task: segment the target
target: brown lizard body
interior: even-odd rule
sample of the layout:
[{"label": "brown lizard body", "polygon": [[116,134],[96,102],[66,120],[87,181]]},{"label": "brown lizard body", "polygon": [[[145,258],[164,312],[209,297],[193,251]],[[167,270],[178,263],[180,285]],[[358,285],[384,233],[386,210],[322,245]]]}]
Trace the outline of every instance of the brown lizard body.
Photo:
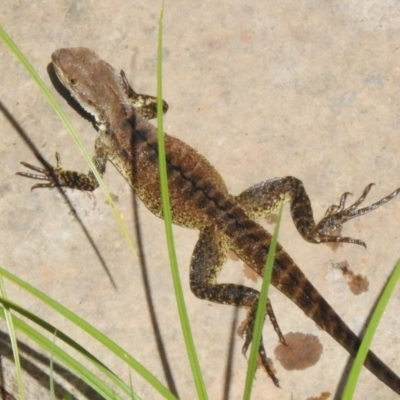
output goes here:
[{"label": "brown lizard body", "polygon": [[[282,200],[289,200],[293,220],[298,230],[305,240],[313,243],[330,242],[346,242],[364,245],[360,240],[328,235],[347,221],[375,209],[399,194],[398,189],[378,202],[362,209],[357,209],[367,195],[372,185],[368,186],[361,197],[351,207],[345,208],[346,193],[342,196],[339,206],[331,206],[319,224],[315,223],[311,204],[301,181],[293,177],[278,178],[263,182],[248,189],[238,196],[230,195],[223,180],[217,171],[201,154],[179,139],[165,135],[168,179],[173,223],[200,230],[200,236],[191,259],[190,284],[193,293],[198,297],[219,303],[249,307],[251,319],[246,328],[245,352],[251,341],[254,313],[260,292],[247,286],[232,284],[218,284],[216,278],[226,259],[227,250],[232,250],[248,265],[262,276],[272,236],[254,220],[272,213]],[[145,204],[155,215],[162,217],[158,161],[158,147],[155,127],[146,120],[155,116],[154,97],[136,94],[128,83],[124,73],[119,74],[91,50],[83,48],[57,50],[52,56],[53,65],[59,79],[84,109],[94,116],[99,130],[93,160],[100,174],[104,173],[107,160],[112,162]],[[294,302],[316,323],[329,334],[353,356],[361,343],[358,338],[317,291],[282,247],[278,244],[271,283]],[[50,187],[59,186],[92,191],[99,185],[90,171],[88,175],[63,169],[57,156],[57,167],[46,169],[22,163],[40,174],[18,173],[23,176],[48,181],[32,187]],[[370,351],[364,365],[384,383],[400,395],[400,378]],[[268,364],[262,342],[259,353],[264,366],[274,382],[279,384]],[[284,342],[268,302],[267,311],[278,333],[280,340]]]}]

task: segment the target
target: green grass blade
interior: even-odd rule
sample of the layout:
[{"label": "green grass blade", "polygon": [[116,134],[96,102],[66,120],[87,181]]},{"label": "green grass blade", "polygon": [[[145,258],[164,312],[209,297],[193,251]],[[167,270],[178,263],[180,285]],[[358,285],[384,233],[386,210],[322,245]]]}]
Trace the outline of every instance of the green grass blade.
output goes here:
[{"label": "green grass blade", "polygon": [[51,349],[50,355],[50,359],[49,372],[50,370],[49,377],[49,382],[50,390],[51,400],[55,400],[56,399],[55,395],[54,386],[53,365],[54,365],[53,360],[54,362],[54,356],[53,347],[55,346],[55,342],[57,334],[56,328],[54,331],[53,338],[53,345]]},{"label": "green grass blade", "polygon": [[[25,399],[24,386],[22,376],[22,372],[17,341],[12,316],[8,306],[3,303],[3,309],[8,329],[11,345],[13,353],[14,361],[16,369],[17,384],[18,388],[19,399],[23,400]],[[0,276],[0,293],[2,297],[7,298],[6,292],[3,280]]]},{"label": "green grass blade", "polygon": [[357,382],[371,343],[377,328],[387,305],[392,295],[396,285],[400,278],[400,260],[396,266],[385,287],[382,293],[371,318],[366,330],[359,349],[356,356],[346,384],[342,399],[344,400],[352,400]]},{"label": "green grass blade", "polygon": [[92,161],[92,160],[75,130],[53,95],[30,63],[14,42],[0,26],[0,37],[25,68],[39,87],[43,94],[59,117],[67,128],[84,157],[91,170],[95,176],[106,198],[112,209],[114,215],[131,251],[136,255],[136,250],[128,232],[128,230],[121,216],[112,199],[106,186]]},{"label": "green grass blade", "polygon": [[149,371],[122,348],[108,337],[71,311],[45,294],[9,272],[6,270],[0,267],[0,274],[16,284],[34,296],[38,298],[47,305],[55,310],[97,340],[110,350],[117,356],[124,361],[144,379],[156,390],[163,396],[168,399],[177,399],[154,375],[152,375]]},{"label": "green grass blade", "polygon": [[188,317],[184,301],[182,287],[179,275],[172,230],[172,222],[168,189],[167,170],[166,165],[163,120],[162,69],[162,27],[164,4],[162,4],[159,21],[158,49],[157,66],[157,106],[158,138],[159,162],[163,216],[165,222],[165,226],[171,270],[178,310],[185,342],[186,349],[195,383],[198,396],[201,399],[209,399],[206,390],[192,336]]},{"label": "green grass blade", "polygon": [[[12,316],[13,322],[17,328],[35,342],[43,349],[48,352],[53,352],[55,358],[57,358],[60,362],[68,367],[73,373],[77,375],[90,386],[106,399],[112,400],[123,399],[119,396],[100,379],[67,353],[44,336],[39,332],[27,324],[16,316]],[[4,310],[0,308],[0,317],[5,318]]]},{"label": "green grass blade", "polygon": [[275,227],[266,261],[263,280],[259,298],[251,346],[247,372],[243,397],[244,400],[249,400],[251,396],[253,382],[255,374],[256,366],[264,321],[265,314],[268,295],[268,290],[271,280],[275,257],[275,253],[279,229],[282,215],[283,203],[280,204],[277,222]]},{"label": "green grass blade", "polygon": [[[95,366],[98,370],[106,376],[118,387],[133,399],[140,400],[133,392],[131,388],[127,385],[107,367],[99,360],[70,337],[61,331],[58,331],[54,325],[50,324],[28,310],[7,299],[0,297],[0,301],[3,306],[10,308],[23,316],[53,335],[53,343],[56,337],[61,341],[68,345],[78,353],[83,356]],[[53,352],[51,352],[51,360],[52,361]],[[50,368],[50,373],[52,372],[52,368]]]}]

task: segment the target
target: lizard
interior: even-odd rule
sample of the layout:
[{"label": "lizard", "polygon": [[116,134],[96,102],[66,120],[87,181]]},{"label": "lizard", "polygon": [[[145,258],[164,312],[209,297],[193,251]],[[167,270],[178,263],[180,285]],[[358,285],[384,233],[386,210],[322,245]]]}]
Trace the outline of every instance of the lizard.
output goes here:
[{"label": "lizard", "polygon": [[[166,157],[171,209],[173,223],[201,231],[190,262],[190,288],[196,297],[217,303],[247,307],[250,313],[244,331],[245,341],[243,347],[244,354],[251,343],[256,308],[258,303],[259,291],[243,285],[217,282],[217,276],[226,260],[228,250],[233,250],[237,256],[262,277],[272,235],[255,221],[274,212],[282,201],[288,201],[295,226],[305,240],[312,243],[342,242],[367,246],[360,240],[331,234],[346,222],[374,210],[400,194],[400,188],[378,201],[364,208],[358,208],[367,196],[373,184],[368,185],[358,200],[346,208],[347,191],[341,196],[339,205],[331,205],[319,223],[315,223],[311,202],[301,181],[292,176],[271,179],[254,185],[237,196],[229,194],[223,179],[207,159],[178,138],[165,134]],[[97,130],[93,162],[102,177],[105,172],[107,161],[111,161],[149,210],[158,217],[162,217],[158,160],[158,146],[156,128],[148,120],[156,116],[155,97],[139,94],[132,89],[123,70],[119,73],[109,64],[98,57],[96,53],[86,48],[57,49],[51,56],[54,70],[60,81],[84,110],[93,117]],[[359,347],[360,340],[333,309],[307,278],[287,252],[277,244],[271,283],[297,305],[305,314],[330,335],[354,357]],[[31,189],[56,187],[93,191],[99,186],[91,170],[88,174],[64,169],[56,152],[57,166],[38,167],[21,161],[21,165],[35,172],[16,172],[22,176],[43,181],[34,185]],[[370,350],[364,364],[374,375],[394,391],[400,395],[400,378]],[[277,387],[280,383],[269,365],[262,338],[259,348],[259,356],[266,371]],[[268,299],[266,311],[281,342],[285,343]],[[164,101],[164,112],[169,108]]]}]

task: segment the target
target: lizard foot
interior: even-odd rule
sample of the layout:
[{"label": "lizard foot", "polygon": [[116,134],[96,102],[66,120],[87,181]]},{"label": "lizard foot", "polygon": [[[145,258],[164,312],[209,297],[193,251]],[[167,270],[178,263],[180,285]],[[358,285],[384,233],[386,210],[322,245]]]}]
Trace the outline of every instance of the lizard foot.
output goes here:
[{"label": "lizard foot", "polygon": [[[273,370],[272,370],[270,362],[268,360],[265,349],[263,343],[263,338],[261,338],[261,341],[259,347],[259,354],[261,362],[268,375],[271,379],[273,382],[275,386],[280,387],[279,382]],[[242,352],[244,356],[245,356],[252,339],[252,334],[246,334],[245,344],[243,345]]]},{"label": "lizard foot", "polygon": [[345,237],[330,235],[328,233],[335,231],[346,222],[354,218],[361,216],[374,210],[396,197],[400,192],[400,188],[378,201],[364,208],[358,209],[359,205],[364,201],[371,189],[374,183],[370,183],[364,190],[364,191],[358,200],[354,202],[351,206],[345,208],[345,203],[348,196],[353,194],[346,192],[341,196],[339,205],[331,205],[327,210],[324,218],[317,224],[316,229],[319,243],[334,242],[342,242],[358,244],[366,247],[366,244],[361,240]]},{"label": "lizard foot", "polygon": [[63,169],[62,166],[60,156],[58,152],[56,152],[56,159],[57,163],[56,167],[50,166],[50,165],[46,168],[38,167],[25,162],[20,162],[23,166],[39,173],[19,172],[15,174],[37,180],[47,181],[47,183],[39,183],[32,186],[31,190],[38,188],[44,188],[65,187],[82,190],[92,191],[98,186],[97,182],[91,175],[87,175],[77,172]]},{"label": "lizard foot", "polygon": [[[248,321],[244,330],[245,340],[242,350],[243,355],[246,356],[247,351],[252,341],[255,318],[258,302],[251,309],[248,317]],[[259,355],[262,363],[267,373],[277,387],[280,387],[279,382],[274,373],[268,360],[263,343],[262,337],[259,348]],[[268,299],[266,312],[278,336],[279,340],[282,344],[287,345],[287,344],[278,324],[270,302]]]},{"label": "lizard foot", "polygon": [[22,176],[38,180],[48,181],[48,183],[42,183],[36,184],[31,187],[31,190],[38,188],[52,188],[58,186],[63,186],[59,181],[58,177],[62,171],[61,161],[60,157],[58,153],[56,153],[57,167],[48,166],[47,168],[38,167],[31,164],[24,162],[20,162],[23,166],[34,171],[38,172],[38,174],[31,173],[27,172],[18,172],[15,174]]}]

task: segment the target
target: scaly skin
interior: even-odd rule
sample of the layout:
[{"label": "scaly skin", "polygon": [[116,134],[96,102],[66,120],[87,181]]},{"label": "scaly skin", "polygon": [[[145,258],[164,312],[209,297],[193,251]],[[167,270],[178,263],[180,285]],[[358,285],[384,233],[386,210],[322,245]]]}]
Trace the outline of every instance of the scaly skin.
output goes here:
[{"label": "scaly skin", "polygon": [[[249,266],[262,276],[272,236],[254,220],[275,211],[281,200],[290,200],[292,218],[298,230],[305,240],[313,243],[332,242],[345,242],[366,245],[358,240],[328,234],[349,220],[373,210],[399,194],[398,189],[378,202],[362,209],[357,208],[364,200],[372,185],[368,186],[361,197],[351,207],[345,208],[346,193],[342,196],[339,206],[331,206],[327,211],[325,218],[316,224],[314,220],[311,204],[301,181],[293,177],[277,178],[255,185],[238,196],[230,195],[223,180],[217,171],[202,155],[179,139],[165,135],[167,167],[173,223],[200,230],[200,236],[191,260],[190,287],[197,297],[219,303],[249,307],[250,319],[246,329],[245,351],[251,342],[254,312],[256,308],[259,295],[258,291],[241,285],[217,283],[216,278],[226,259],[226,252],[231,249]],[[58,78],[84,109],[94,116],[98,129],[93,160],[100,174],[104,173],[107,160],[112,162],[151,212],[162,218],[159,175],[158,170],[158,150],[156,129],[146,120],[155,116],[154,97],[136,94],[130,86],[123,72],[119,74],[91,50],[82,48],[56,50],[52,56],[53,65]],[[329,334],[353,356],[361,343],[358,338],[317,291],[282,247],[278,244],[272,279],[272,284],[294,302],[316,323]],[[22,163],[39,174],[23,172],[18,175],[46,181],[32,187],[66,187],[84,190],[94,190],[98,185],[91,172],[84,174],[63,169],[57,153],[57,166],[49,170]],[[400,378],[370,351],[364,365],[384,383],[400,395]],[[268,365],[263,343],[261,343],[259,353],[264,366],[276,385],[278,381]],[[275,320],[270,303],[267,310],[282,343],[284,339]]]}]

